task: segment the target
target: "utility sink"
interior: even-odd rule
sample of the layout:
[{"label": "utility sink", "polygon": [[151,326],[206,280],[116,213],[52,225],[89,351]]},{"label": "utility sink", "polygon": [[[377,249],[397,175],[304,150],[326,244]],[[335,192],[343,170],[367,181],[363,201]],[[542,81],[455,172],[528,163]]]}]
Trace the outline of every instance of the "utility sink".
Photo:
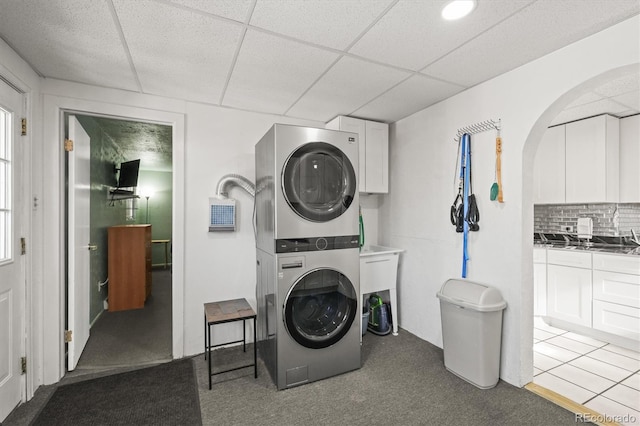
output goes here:
[{"label": "utility sink", "polygon": [[362,248],[360,255],[360,303],[364,303],[363,297],[368,294],[384,291],[388,291],[392,317],[392,331],[395,336],[398,332],[398,319],[396,285],[399,254],[405,250],[394,248],[375,245],[370,245]]},{"label": "utility sink", "polygon": [[400,249],[382,246],[376,245],[368,245],[370,246],[365,246],[361,249],[360,254],[361,257],[366,256],[370,256],[387,254],[391,254],[400,253],[404,251],[403,249]]}]

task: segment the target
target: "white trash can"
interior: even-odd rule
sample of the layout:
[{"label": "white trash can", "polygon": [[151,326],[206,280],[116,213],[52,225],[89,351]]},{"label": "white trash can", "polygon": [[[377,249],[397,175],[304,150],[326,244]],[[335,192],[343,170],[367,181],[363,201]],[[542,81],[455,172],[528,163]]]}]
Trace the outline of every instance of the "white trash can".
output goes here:
[{"label": "white trash can", "polygon": [[487,389],[496,386],[499,380],[502,327],[502,316],[506,303],[497,289],[489,286],[462,279],[449,279],[443,285],[437,296],[440,300],[443,339],[444,363],[447,370],[481,389]]}]

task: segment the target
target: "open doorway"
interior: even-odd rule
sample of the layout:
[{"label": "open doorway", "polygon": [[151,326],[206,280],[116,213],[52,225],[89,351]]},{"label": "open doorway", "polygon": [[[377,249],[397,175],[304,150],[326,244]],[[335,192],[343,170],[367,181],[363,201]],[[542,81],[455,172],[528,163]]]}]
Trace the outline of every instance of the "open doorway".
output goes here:
[{"label": "open doorway", "polygon": [[[627,274],[613,274],[612,265],[602,266],[603,259],[627,260],[635,265],[638,246],[633,230],[640,226],[640,192],[637,187],[638,175],[629,164],[638,158],[638,143],[640,134],[639,75],[637,67],[598,77],[577,87],[562,98],[567,106],[551,121],[535,155],[533,195],[534,251],[533,265],[534,277],[533,383],[567,399],[584,412],[583,407],[604,415],[621,419],[640,418],[639,391],[640,347],[638,330],[639,302],[637,294],[640,269],[627,268]],[[576,186],[575,163],[587,171],[590,179],[580,179]],[[597,146],[588,143],[599,128],[605,131]],[[624,297],[615,289],[616,285],[623,285],[628,291]],[[590,158],[605,160],[615,158],[614,162],[591,163]],[[579,151],[571,148],[579,135]],[[603,148],[602,154],[596,153],[595,148]],[[591,129],[589,133],[580,132],[586,128]]]},{"label": "open doorway", "polygon": [[[70,119],[75,118],[89,138],[90,152],[90,180],[89,184],[90,218],[90,258],[88,312],[90,327],[89,338],[73,369],[73,374],[84,374],[94,371],[151,364],[172,360],[172,246],[173,157],[172,127],[168,125],[87,114],[66,112],[64,118],[68,133]],[[142,309],[115,309],[109,306],[109,270],[115,266],[109,264],[108,236],[110,227],[123,226],[150,226],[150,275]],[[139,160],[139,165],[135,181],[123,184],[124,164]],[[126,242],[123,249],[128,250],[131,246]],[[73,308],[68,301],[68,310]]]}]

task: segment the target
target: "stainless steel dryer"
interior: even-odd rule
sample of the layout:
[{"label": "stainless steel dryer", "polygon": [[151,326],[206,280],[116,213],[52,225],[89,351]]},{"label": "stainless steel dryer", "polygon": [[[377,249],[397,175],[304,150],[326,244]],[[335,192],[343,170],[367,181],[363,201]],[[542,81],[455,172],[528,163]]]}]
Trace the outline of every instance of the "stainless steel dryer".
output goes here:
[{"label": "stainless steel dryer", "polygon": [[274,241],[278,239],[357,235],[359,198],[358,189],[358,135],[354,133],[279,124],[275,124],[256,145],[256,205],[258,232],[258,246],[269,253],[274,251]]},{"label": "stainless steel dryer", "polygon": [[[356,241],[356,248],[291,252],[272,255],[258,250],[259,275],[258,300],[266,301],[258,309],[264,323],[261,327],[260,354],[279,390],[326,378],[360,368],[361,364],[359,308],[359,252]],[[290,250],[297,250],[297,243],[292,243]],[[313,238],[308,244],[316,247]],[[333,244],[331,238],[327,238],[329,244]]]}]

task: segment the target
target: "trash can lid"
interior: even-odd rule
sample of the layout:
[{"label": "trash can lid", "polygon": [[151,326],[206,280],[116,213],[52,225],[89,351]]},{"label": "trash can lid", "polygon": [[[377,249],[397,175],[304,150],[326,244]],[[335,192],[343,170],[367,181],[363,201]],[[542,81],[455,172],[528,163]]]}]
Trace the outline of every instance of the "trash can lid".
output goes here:
[{"label": "trash can lid", "polygon": [[498,289],[482,284],[467,280],[459,279],[449,279],[443,285],[441,289],[437,294],[438,298],[446,302],[474,310],[486,312],[501,310],[506,308],[506,303]]}]

